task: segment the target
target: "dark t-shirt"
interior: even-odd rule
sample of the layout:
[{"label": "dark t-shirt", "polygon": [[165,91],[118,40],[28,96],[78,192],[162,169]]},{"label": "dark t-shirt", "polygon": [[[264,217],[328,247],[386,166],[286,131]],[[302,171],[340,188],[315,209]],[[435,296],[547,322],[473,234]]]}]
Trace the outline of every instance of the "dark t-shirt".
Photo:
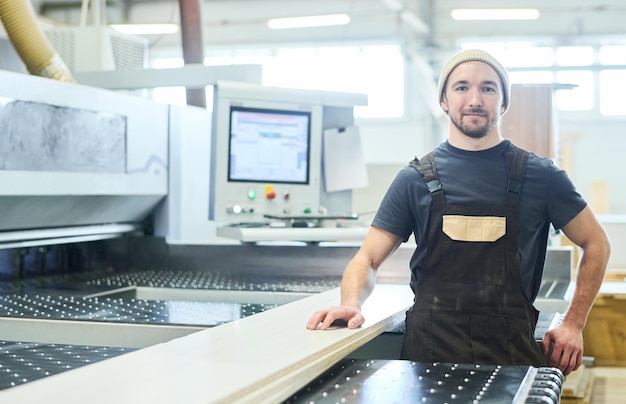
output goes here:
[{"label": "dark t-shirt", "polygon": [[[556,229],[562,228],[587,205],[565,172],[554,165],[551,160],[530,153],[519,202],[519,251],[521,266],[521,275],[527,297],[534,302],[540,286],[550,223]],[[507,175],[504,153],[510,146],[510,141],[506,140],[492,148],[480,151],[468,151],[455,148],[447,142],[443,143],[434,150],[435,162],[447,203],[458,205],[468,204],[503,205],[506,191]],[[387,191],[374,218],[372,225],[397,235],[405,241],[413,234],[417,245],[411,261],[411,287],[415,287],[419,281],[425,258],[430,218],[431,197],[421,176],[414,167],[407,166],[399,172]]]}]

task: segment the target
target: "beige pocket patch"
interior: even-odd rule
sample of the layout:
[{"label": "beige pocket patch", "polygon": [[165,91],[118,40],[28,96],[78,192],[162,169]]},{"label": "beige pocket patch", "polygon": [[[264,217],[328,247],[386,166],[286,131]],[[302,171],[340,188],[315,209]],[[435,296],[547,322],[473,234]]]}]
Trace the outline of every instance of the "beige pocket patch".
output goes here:
[{"label": "beige pocket patch", "polygon": [[506,232],[506,217],[483,216],[443,215],[443,232],[452,239],[457,241],[480,242],[494,242],[503,236]]}]

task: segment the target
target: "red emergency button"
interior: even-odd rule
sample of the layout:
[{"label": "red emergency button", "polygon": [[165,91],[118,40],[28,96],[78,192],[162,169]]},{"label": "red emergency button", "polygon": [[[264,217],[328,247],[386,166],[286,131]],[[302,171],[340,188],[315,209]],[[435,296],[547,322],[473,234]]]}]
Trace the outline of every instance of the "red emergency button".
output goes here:
[{"label": "red emergency button", "polygon": [[269,185],[266,185],[265,188],[265,195],[266,199],[273,199],[276,197],[276,193],[274,190],[273,186]]}]

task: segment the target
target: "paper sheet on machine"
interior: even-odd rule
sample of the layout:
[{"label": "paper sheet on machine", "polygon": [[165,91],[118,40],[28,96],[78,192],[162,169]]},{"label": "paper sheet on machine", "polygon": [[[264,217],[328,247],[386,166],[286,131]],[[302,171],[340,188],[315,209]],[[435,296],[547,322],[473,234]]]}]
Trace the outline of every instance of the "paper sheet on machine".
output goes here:
[{"label": "paper sheet on machine", "polygon": [[355,126],[342,128],[334,128],[325,130],[323,136],[323,163],[325,186],[326,192],[330,192],[346,190],[368,186],[368,176],[364,159],[359,128]]}]

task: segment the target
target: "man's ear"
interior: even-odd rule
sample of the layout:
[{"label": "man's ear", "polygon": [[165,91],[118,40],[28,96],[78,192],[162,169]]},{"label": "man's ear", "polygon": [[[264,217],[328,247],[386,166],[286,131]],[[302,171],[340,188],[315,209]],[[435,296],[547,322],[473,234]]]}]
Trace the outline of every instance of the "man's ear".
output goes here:
[{"label": "man's ear", "polygon": [[445,96],[446,95],[442,95],[441,99],[440,100],[440,105],[444,112],[447,114],[449,109],[447,105],[447,100]]}]

